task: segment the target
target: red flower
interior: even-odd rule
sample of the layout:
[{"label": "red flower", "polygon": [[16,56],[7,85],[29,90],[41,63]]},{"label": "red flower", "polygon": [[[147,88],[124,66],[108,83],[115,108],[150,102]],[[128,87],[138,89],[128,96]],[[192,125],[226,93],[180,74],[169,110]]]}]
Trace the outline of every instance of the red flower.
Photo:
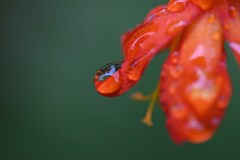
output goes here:
[{"label": "red flower", "polygon": [[170,54],[163,66],[160,78],[160,84],[151,96],[144,96],[140,93],[136,93],[133,98],[138,100],[151,99],[150,106],[143,122],[152,126],[151,115],[155,100],[158,97],[163,110],[167,116],[166,124],[172,139],[176,143],[180,143],[187,141],[194,143],[199,143],[204,142],[210,139],[218,127],[223,117],[231,96],[232,90],[230,79],[226,68],[226,57],[224,49],[224,39],[228,42],[231,49],[232,49],[238,63],[240,65],[240,0],[171,0],[168,5],[156,7],[147,15],[143,23],[132,30],[124,34],[122,38],[122,42],[124,57],[124,61],[108,64],[98,70],[95,76],[94,81],[97,91],[102,95],[111,97],[121,95],[138,82],[148,64],[155,55],[164,48],[171,45]]}]

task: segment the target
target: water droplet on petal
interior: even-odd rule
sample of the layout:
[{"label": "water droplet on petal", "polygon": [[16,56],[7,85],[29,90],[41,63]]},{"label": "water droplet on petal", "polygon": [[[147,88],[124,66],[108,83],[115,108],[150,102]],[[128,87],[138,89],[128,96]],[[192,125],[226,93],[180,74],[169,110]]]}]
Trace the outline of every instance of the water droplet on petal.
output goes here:
[{"label": "water droplet on petal", "polygon": [[203,131],[204,129],[203,123],[202,125],[197,119],[192,119],[188,122],[188,126],[190,129],[194,129],[199,131]]},{"label": "water droplet on petal", "polygon": [[187,117],[187,109],[184,105],[179,103],[180,104],[177,104],[171,107],[171,114],[173,117],[174,118],[180,120],[182,120]]},{"label": "water droplet on petal", "polygon": [[154,48],[152,49],[143,56],[137,59],[130,64],[130,67],[127,73],[128,78],[131,80],[135,81],[139,80],[145,68],[149,61],[156,51]]},{"label": "water droplet on petal", "polygon": [[218,32],[215,32],[213,35],[213,39],[216,40],[220,40],[221,36],[222,35]]},{"label": "water droplet on petal", "polygon": [[221,118],[217,117],[215,117],[211,119],[211,124],[214,126],[218,126],[221,122]]},{"label": "water droplet on petal", "polygon": [[215,21],[215,15],[211,14],[213,15],[210,15],[209,19],[208,17],[208,22],[210,23],[214,23]]},{"label": "water droplet on petal", "polygon": [[219,109],[226,109],[227,107],[229,102],[228,98],[224,96],[220,96],[217,102],[216,107]]},{"label": "water droplet on petal", "polygon": [[140,62],[138,63],[137,63],[131,66],[128,71],[127,74],[129,79],[135,81],[139,80],[143,72],[145,64],[144,62]]},{"label": "water droplet on petal", "polygon": [[169,4],[168,5],[168,10],[174,12],[179,12],[184,10],[187,2],[187,0],[171,0]]},{"label": "water droplet on petal", "polygon": [[177,90],[176,86],[177,88],[176,83],[172,82],[172,83],[169,87],[168,89],[169,93],[174,94],[175,94]]},{"label": "water droplet on petal", "polygon": [[227,22],[224,22],[223,27],[225,30],[228,30],[230,26],[231,25]]},{"label": "water droplet on petal", "polygon": [[181,65],[177,65],[175,66],[171,66],[169,67],[169,71],[170,75],[174,78],[177,78],[183,73],[184,69]]},{"label": "water droplet on petal", "polygon": [[158,12],[157,12],[156,16],[160,16],[166,14],[167,14],[167,8],[163,8],[163,9]]},{"label": "water droplet on petal", "polygon": [[239,15],[238,14],[236,7],[232,6],[230,6],[229,10],[230,8],[229,12],[230,10],[230,15],[234,18],[235,18]]},{"label": "water droplet on petal", "polygon": [[179,21],[175,21],[169,24],[171,25],[168,26],[167,33],[167,34],[172,35],[174,35],[180,32],[187,24],[186,22],[182,20],[177,20]]},{"label": "water droplet on petal", "polygon": [[180,54],[176,51],[172,53],[171,56],[171,61],[174,65],[178,63],[179,55]]},{"label": "water droplet on petal", "polygon": [[110,63],[105,65],[98,70],[95,75],[94,80],[95,86],[98,92],[101,94],[105,95],[112,94],[118,91],[120,88],[122,84],[121,76],[120,75],[118,71],[121,68],[122,64],[121,62],[113,62],[115,63]]},{"label": "water droplet on petal", "polygon": [[139,46],[144,49],[145,47],[146,49],[146,44],[144,43],[140,43]]},{"label": "water droplet on petal", "polygon": [[144,38],[147,38],[148,36],[152,36],[156,33],[154,32],[149,32],[139,35],[131,45],[130,49],[133,50],[137,47],[140,46],[142,48],[146,47],[144,46],[146,45],[142,42]]}]

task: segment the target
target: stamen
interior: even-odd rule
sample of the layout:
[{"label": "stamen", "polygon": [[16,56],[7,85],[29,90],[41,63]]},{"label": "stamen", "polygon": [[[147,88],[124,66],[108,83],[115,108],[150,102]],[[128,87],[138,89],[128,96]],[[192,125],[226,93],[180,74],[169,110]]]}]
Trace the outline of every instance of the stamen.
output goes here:
[{"label": "stamen", "polygon": [[144,95],[140,92],[136,92],[131,95],[131,99],[135,100],[136,101],[146,101],[151,99],[152,95],[152,94],[144,96],[146,95]]},{"label": "stamen", "polygon": [[152,94],[145,96],[140,92],[137,92],[132,95],[132,99],[134,100],[143,101],[150,100],[150,102],[145,116],[142,120],[142,123],[146,124],[147,126],[151,126],[153,125],[152,118],[152,114],[155,104],[156,100],[157,101],[159,93],[159,86],[158,84],[155,90],[154,90]]},{"label": "stamen", "polygon": [[153,93],[151,97],[150,103],[147,110],[146,114],[142,121],[142,122],[148,126],[153,126],[152,118],[152,114],[155,104],[156,100],[157,101],[159,93],[159,84],[158,84]]},{"label": "stamen", "polygon": [[[152,118],[152,114],[154,109],[154,107],[159,95],[159,82],[157,86],[155,89],[152,94],[150,94],[146,96],[141,93],[142,92],[137,92],[133,94],[132,94],[131,98],[134,100],[139,101],[145,101],[150,100],[150,102],[145,116],[142,120],[142,123],[146,124],[148,126],[153,126]],[[179,33],[179,35],[173,40],[170,51],[171,53],[177,49],[178,45],[179,42],[181,37],[181,33]]]}]

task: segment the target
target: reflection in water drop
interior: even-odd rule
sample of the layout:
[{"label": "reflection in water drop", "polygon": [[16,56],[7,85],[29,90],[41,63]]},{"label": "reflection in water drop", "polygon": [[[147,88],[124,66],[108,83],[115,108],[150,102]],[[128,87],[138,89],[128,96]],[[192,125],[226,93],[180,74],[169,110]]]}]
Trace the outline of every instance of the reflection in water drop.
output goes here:
[{"label": "reflection in water drop", "polygon": [[[95,80],[100,81],[101,81],[101,82],[105,80],[111,76],[118,71],[121,67],[122,63],[116,62],[112,62],[114,63],[110,63],[105,65],[98,70],[95,76]],[[116,80],[118,81],[117,78]]]},{"label": "reflection in water drop", "polygon": [[116,96],[116,94],[119,90],[121,88],[122,84],[121,74],[119,72],[120,67],[121,69],[122,63],[118,62],[114,62],[116,63],[110,63],[100,68],[95,75],[94,79],[94,83],[97,91],[101,94],[105,96]]}]

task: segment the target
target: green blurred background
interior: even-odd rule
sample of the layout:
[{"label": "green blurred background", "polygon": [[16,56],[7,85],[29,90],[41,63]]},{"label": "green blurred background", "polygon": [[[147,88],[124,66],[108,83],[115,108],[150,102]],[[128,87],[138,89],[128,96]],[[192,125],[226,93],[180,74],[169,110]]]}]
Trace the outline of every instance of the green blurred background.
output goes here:
[{"label": "green blurred background", "polygon": [[151,63],[140,82],[128,92],[122,96],[115,98],[105,98],[96,93],[93,84],[93,77],[96,70],[101,66],[106,63],[122,59],[120,40],[121,34],[141,22],[148,11],[155,6],[167,2],[159,0],[130,0],[126,1],[116,0],[27,0],[8,0],[0,2],[1,22],[1,81],[2,89],[0,109],[0,160],[68,160],[90,160],[99,159],[112,160],[123,160],[133,159],[144,160],[148,159],[177,160],[230,159],[240,160],[240,79],[239,70],[231,53],[228,57],[228,64],[234,87],[234,94],[223,122],[216,135],[208,142],[200,145],[184,144],[178,147],[172,142],[165,128],[165,116],[157,107],[153,117],[155,124],[151,129],[140,123],[140,119],[144,116],[148,103],[142,103],[131,101],[129,97],[131,93],[139,90],[148,93],[153,90],[158,80],[161,66],[167,54],[158,55]]}]

